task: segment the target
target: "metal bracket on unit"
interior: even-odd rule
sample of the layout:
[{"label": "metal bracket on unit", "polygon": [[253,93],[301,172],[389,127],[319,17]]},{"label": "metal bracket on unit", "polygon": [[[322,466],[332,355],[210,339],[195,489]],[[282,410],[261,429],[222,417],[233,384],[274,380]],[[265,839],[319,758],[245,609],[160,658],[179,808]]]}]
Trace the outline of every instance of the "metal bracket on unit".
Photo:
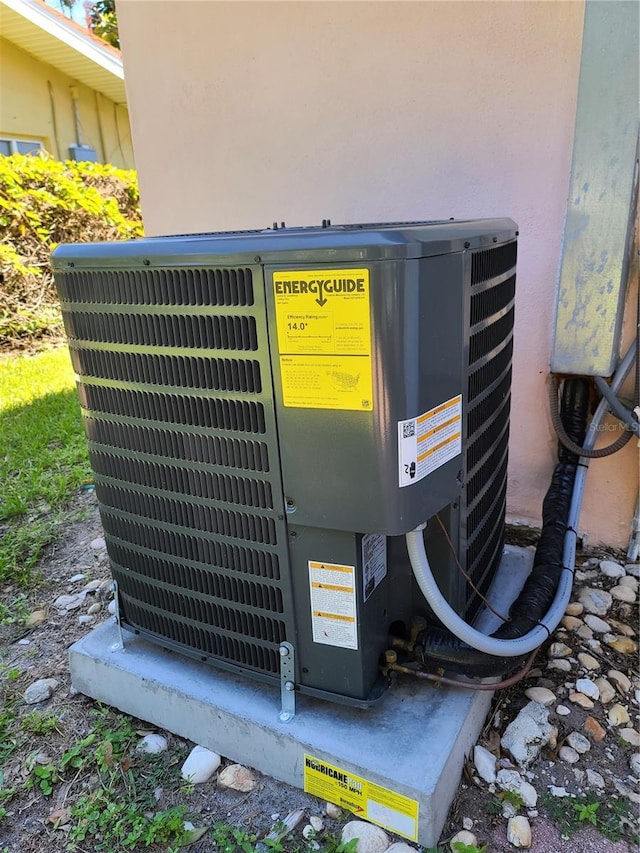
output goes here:
[{"label": "metal bracket on unit", "polygon": [[294,647],[289,642],[282,642],[279,649],[281,664],[280,682],[281,688],[281,709],[279,715],[280,721],[284,723],[289,722],[295,717],[295,656]]},{"label": "metal bracket on unit", "polygon": [[110,651],[115,652],[124,650],[124,640],[121,622],[121,618],[119,606],[119,594],[118,583],[114,579],[113,585],[115,608],[115,619],[118,630],[119,640],[110,645]]}]

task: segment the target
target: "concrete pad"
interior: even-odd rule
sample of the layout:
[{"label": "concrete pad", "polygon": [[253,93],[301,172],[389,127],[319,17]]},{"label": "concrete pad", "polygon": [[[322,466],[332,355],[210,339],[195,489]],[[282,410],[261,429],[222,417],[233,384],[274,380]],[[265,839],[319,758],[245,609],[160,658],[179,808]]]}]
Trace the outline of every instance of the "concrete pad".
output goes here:
[{"label": "concrete pad", "polygon": [[[279,690],[170,653],[126,632],[124,650],[110,651],[120,637],[113,619],[99,626],[70,648],[70,663],[73,686],[81,692],[296,787],[303,788],[305,753],[418,803],[417,841],[426,846],[436,845],[459,782],[464,759],[476,741],[490,707],[492,693],[452,688],[437,688],[426,682],[401,681],[393,686],[376,709],[358,710],[298,695],[295,719],[288,723],[279,722]],[[520,588],[531,566],[531,552],[508,548],[500,570],[506,580],[494,583],[494,605],[508,607],[511,602],[503,597],[511,585]]]},{"label": "concrete pad", "polygon": [[[500,565],[486,595],[487,599],[497,611],[506,615],[508,610],[519,594],[532,568],[535,548],[531,547],[527,548],[505,545]],[[483,633],[490,634],[500,626],[501,620],[490,610],[485,608],[479,611],[473,626]]]}]

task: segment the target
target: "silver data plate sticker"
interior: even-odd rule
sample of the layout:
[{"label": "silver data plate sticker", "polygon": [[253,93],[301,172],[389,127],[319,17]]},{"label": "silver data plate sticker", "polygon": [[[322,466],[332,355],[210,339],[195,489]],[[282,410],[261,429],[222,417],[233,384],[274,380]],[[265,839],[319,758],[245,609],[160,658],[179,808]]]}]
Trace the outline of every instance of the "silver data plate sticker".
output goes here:
[{"label": "silver data plate sticker", "polygon": [[368,534],[362,537],[363,592],[363,596],[365,603],[387,574],[387,547],[386,536],[379,534]]}]

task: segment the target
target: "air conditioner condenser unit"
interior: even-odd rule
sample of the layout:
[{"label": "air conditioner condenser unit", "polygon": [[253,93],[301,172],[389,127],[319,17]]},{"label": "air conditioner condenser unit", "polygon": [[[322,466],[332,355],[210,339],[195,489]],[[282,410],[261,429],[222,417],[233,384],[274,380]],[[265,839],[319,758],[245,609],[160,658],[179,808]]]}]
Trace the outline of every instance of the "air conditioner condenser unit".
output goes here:
[{"label": "air conditioner condenser unit", "polygon": [[303,693],[365,706],[379,699],[387,684],[378,667],[390,633],[406,631],[415,614],[433,618],[414,582],[403,535],[437,515],[442,525],[430,525],[425,535],[440,587],[458,613],[471,618],[480,598],[455,564],[463,567],[481,593],[493,579],[503,547],[517,231],[511,219],[323,227],[150,238],[126,243],[62,246],[54,252],[54,271],[75,373],[122,626],[170,649],[223,668],[278,684],[281,680],[281,648],[292,650],[291,682]]}]

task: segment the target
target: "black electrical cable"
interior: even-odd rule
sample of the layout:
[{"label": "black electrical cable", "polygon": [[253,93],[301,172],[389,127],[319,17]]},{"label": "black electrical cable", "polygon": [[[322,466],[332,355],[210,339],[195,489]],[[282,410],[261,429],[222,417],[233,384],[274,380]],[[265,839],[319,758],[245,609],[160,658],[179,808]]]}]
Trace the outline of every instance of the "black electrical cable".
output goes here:
[{"label": "black electrical cable", "polygon": [[628,442],[634,434],[629,430],[625,429],[619,437],[607,447],[587,450],[571,439],[563,426],[558,403],[558,393],[559,383],[556,376],[550,374],[549,387],[549,399],[551,419],[559,440],[573,455],[596,459],[605,458],[621,450]]}]

